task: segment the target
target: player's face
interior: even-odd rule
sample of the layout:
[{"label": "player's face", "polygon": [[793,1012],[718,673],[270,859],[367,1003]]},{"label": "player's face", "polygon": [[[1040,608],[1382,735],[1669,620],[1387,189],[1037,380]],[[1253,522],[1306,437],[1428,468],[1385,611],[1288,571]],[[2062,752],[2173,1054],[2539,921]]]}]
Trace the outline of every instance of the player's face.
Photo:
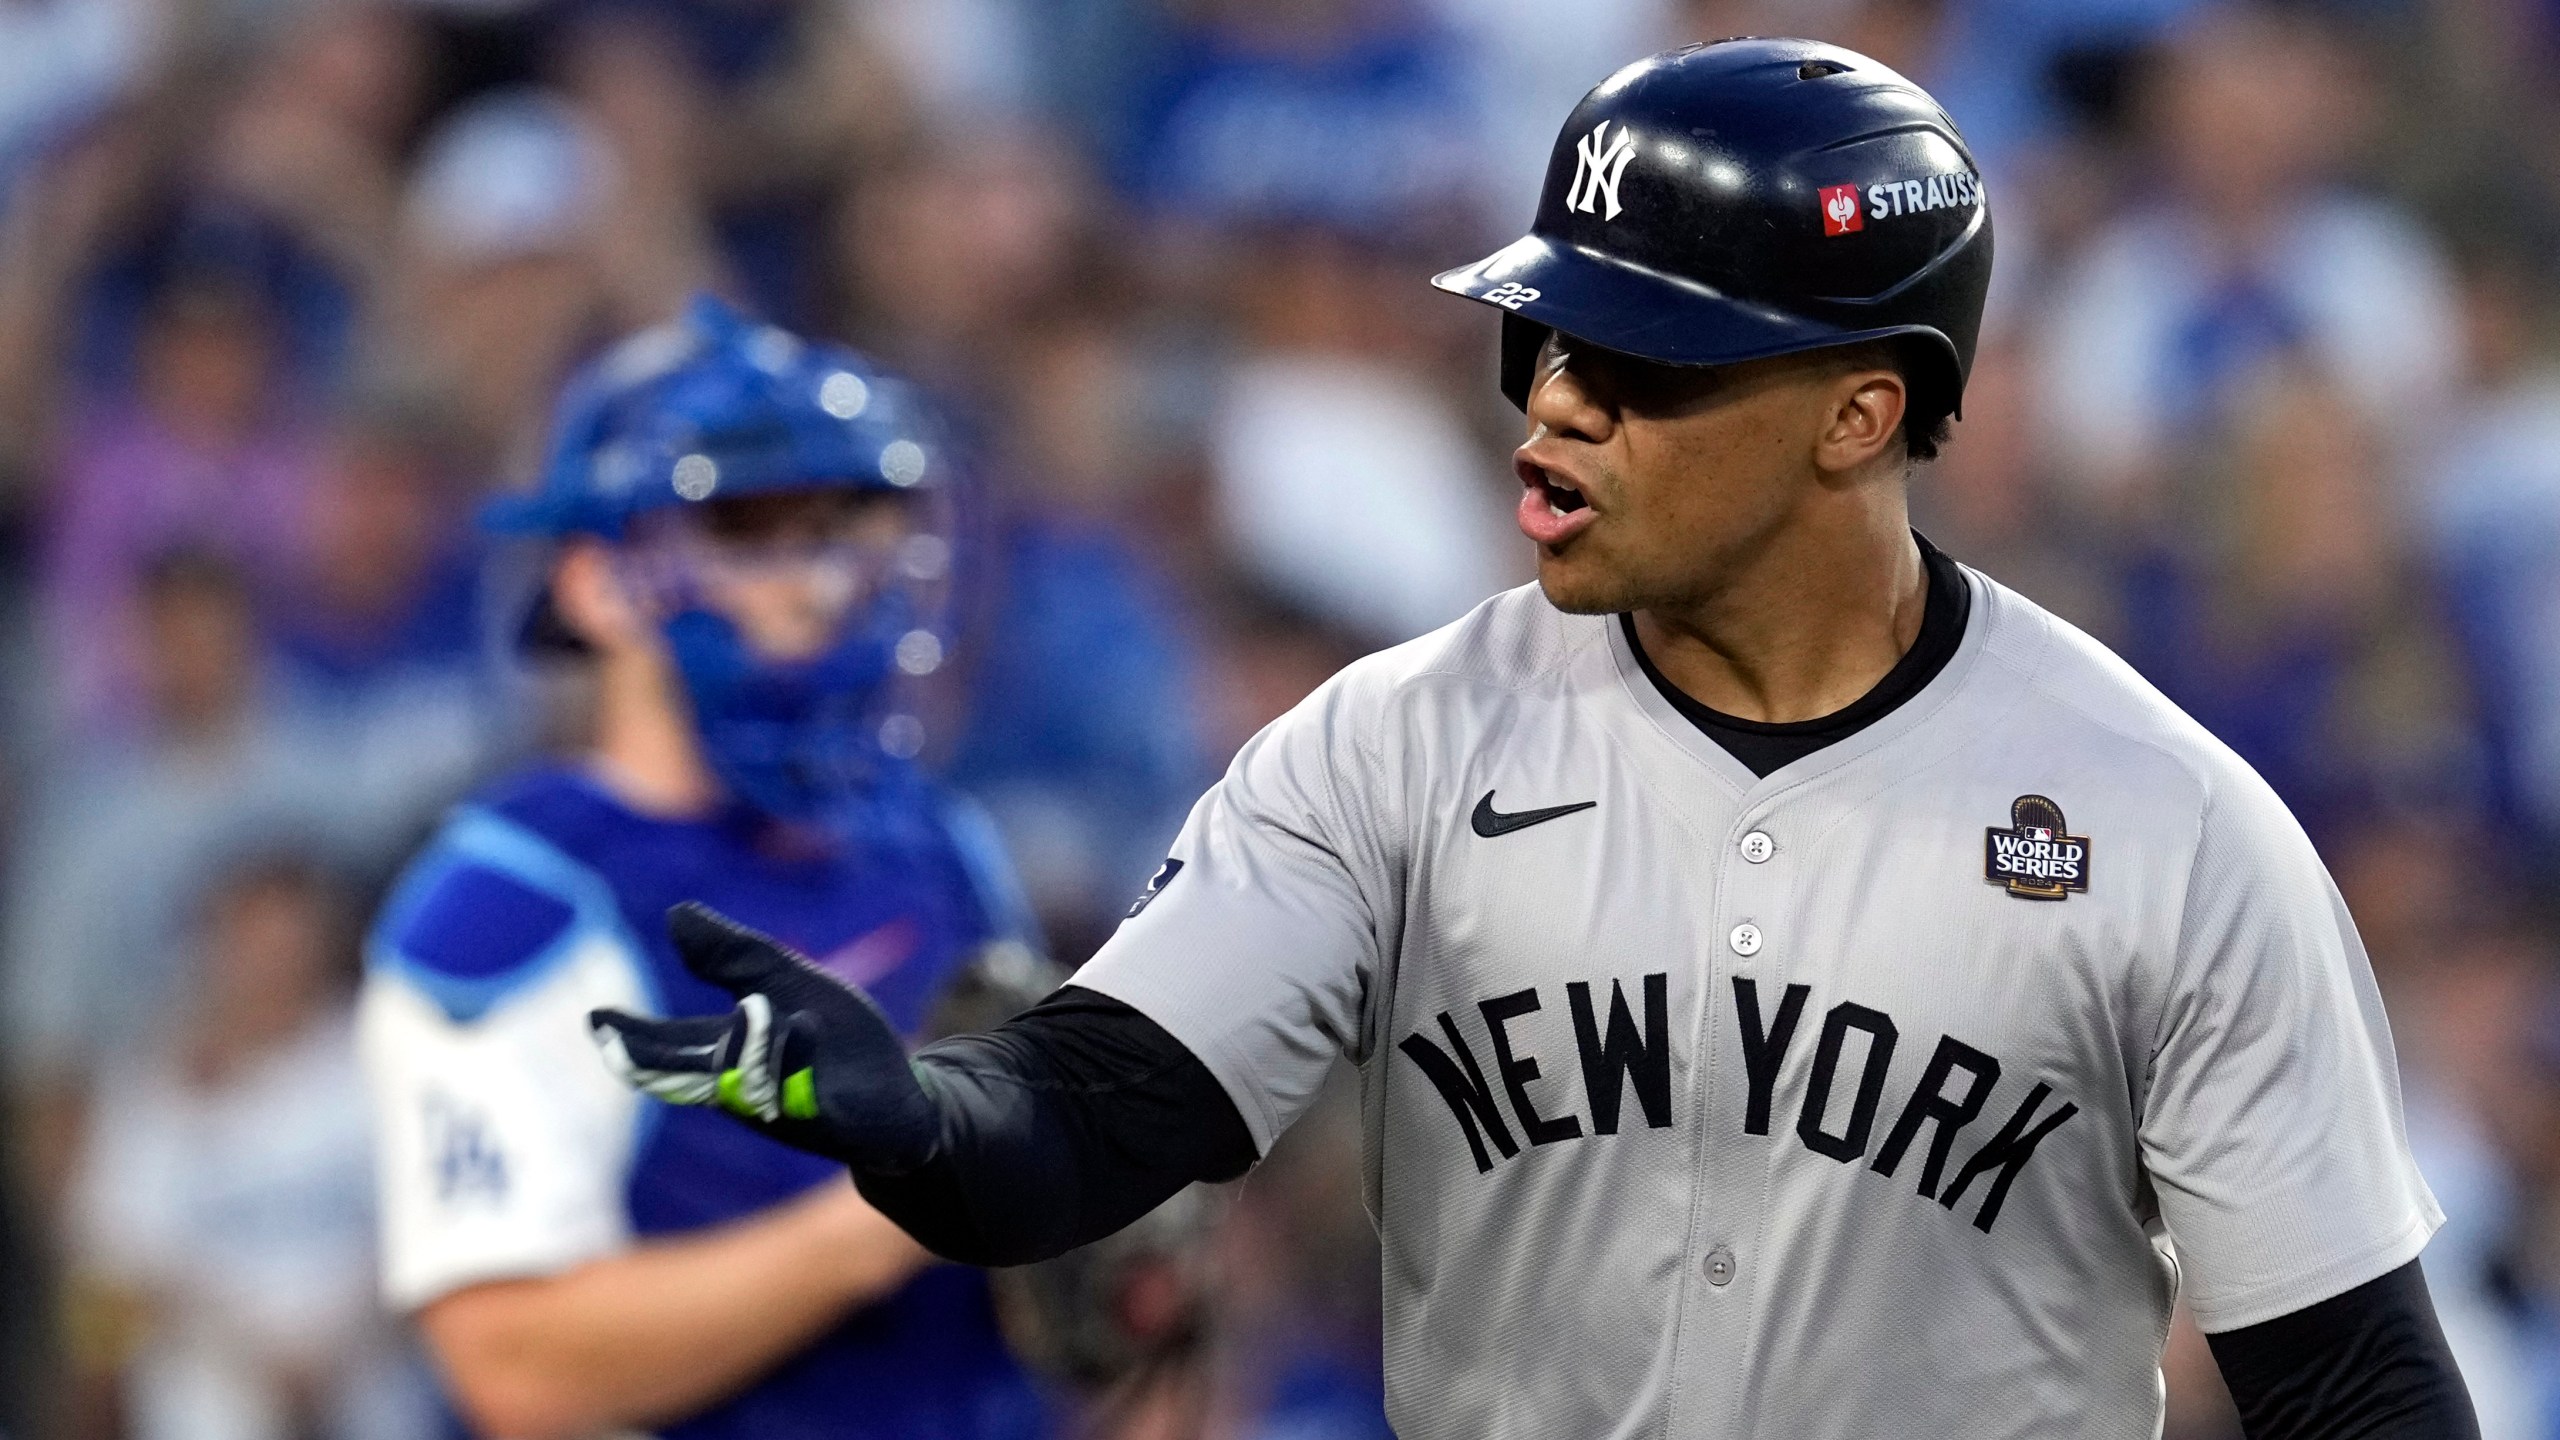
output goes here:
[{"label": "player's face", "polygon": [[745,496],[687,508],[668,517],[667,527],[644,536],[643,546],[677,569],[693,601],[731,621],[751,649],[767,660],[786,663],[813,658],[834,644],[848,616],[872,598],[894,565],[913,562],[907,550],[920,531],[915,503],[902,493],[815,490]]},{"label": "player's face", "polygon": [[1827,480],[1820,451],[1841,413],[1842,397],[1873,372],[1846,367],[1836,355],[1788,356],[1715,367],[1672,367],[1644,361],[1566,337],[1551,336],[1539,356],[1526,407],[1529,436],[1515,453],[1515,469],[1525,486],[1517,517],[1521,531],[1537,544],[1540,583],[1551,602],[1572,614],[1679,608],[1709,597],[1803,506],[1819,502]]}]

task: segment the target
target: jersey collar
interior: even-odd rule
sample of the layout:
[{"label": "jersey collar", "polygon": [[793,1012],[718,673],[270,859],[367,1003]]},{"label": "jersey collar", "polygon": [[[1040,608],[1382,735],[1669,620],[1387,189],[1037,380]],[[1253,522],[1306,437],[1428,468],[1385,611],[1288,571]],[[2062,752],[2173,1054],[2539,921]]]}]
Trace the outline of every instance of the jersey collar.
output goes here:
[{"label": "jersey collar", "polygon": [[2001,608],[1995,585],[1969,567],[1958,568],[1971,593],[1965,630],[1954,655],[1934,678],[1892,712],[1850,736],[1759,777],[1682,715],[1658,690],[1644,672],[1642,662],[1615,617],[1600,617],[1618,689],[1650,726],[1735,796],[1760,800],[1838,772],[1888,748],[1917,731],[1964,692]]}]

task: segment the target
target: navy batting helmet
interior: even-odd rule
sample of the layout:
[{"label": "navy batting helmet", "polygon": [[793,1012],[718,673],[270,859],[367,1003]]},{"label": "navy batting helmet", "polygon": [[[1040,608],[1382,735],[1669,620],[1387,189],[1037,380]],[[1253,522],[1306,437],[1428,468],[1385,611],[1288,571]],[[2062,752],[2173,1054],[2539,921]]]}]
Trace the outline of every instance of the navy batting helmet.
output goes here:
[{"label": "navy batting helmet", "polygon": [[1478,263],[1436,276],[1437,287],[1505,309],[1502,389],[1524,409],[1536,351],[1550,330],[1664,364],[1709,366],[1878,339],[1906,339],[1915,412],[1954,412],[1971,365],[1992,261],[1992,228],[1978,169],[1949,116],[1926,92],[1885,66],[1850,50],[1798,39],[1735,39],[1687,47],[1627,65],[1590,92],[1568,119],[1555,145],[1532,231]]}]

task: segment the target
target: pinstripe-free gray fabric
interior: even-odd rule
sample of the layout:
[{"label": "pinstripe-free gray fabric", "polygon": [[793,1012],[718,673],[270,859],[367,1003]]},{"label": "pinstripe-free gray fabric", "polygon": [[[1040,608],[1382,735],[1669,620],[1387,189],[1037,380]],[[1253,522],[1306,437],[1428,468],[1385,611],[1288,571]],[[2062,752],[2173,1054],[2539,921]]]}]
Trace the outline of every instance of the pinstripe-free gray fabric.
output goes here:
[{"label": "pinstripe-free gray fabric", "polygon": [[[1362,1069],[1368,1196],[1384,1241],[1389,1414],[1406,1440],[1587,1437],[2152,1437],[2160,1424],[2159,1351],[2178,1284],[2209,1331],[2257,1323],[2327,1297],[2411,1260],[2442,1218],[2408,1159],[2390,1039],[2363,953],[2330,881],[2292,817],[2249,769],[2093,641],[1971,571],[1976,603],[1962,648],[1923,693],[1852,738],[1758,780],[1675,713],[1643,677],[1614,623],[1556,613],[1532,586],[1497,597],[1446,630],[1355,664],[1252,742],[1195,810],[1172,853],[1183,865],[1077,978],[1144,1011],[1201,1055],[1265,1146],[1299,1114],[1337,1053]],[[1996,832],[2081,864],[2023,878],[2061,896],[2036,899],[1991,876]],[[1501,816],[1589,801],[1596,806],[1505,829]]]}]

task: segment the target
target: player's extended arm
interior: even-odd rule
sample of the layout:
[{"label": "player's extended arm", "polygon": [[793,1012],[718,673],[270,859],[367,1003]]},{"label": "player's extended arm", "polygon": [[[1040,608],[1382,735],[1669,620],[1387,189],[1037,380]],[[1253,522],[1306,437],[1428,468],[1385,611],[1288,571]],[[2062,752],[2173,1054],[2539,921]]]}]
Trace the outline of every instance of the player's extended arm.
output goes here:
[{"label": "player's extended arm", "polygon": [[1126,1226],[1191,1182],[1234,1179],[1257,1159],[1251,1136],[1222,1086],[1188,1050],[1144,1015],[1117,1001],[1071,985],[991,1032],[951,1037],[909,1055],[894,1028],[869,999],[778,944],[701,906],[684,905],[670,914],[670,931],[688,968],[741,998],[731,1015],[656,1021],[609,1010],[591,1016],[597,1042],[616,1072],[646,1092],[673,1103],[716,1104],[777,1140],[846,1163],[865,1197],[935,1253],[971,1264],[1008,1265],[1049,1258]]},{"label": "player's extended arm", "polygon": [[482,1432],[518,1440],[562,1440],[682,1418],[737,1390],[835,1324],[847,1311],[902,1284],[928,1257],[847,1185],[837,1182],[733,1224],[651,1243],[550,1276],[483,1282],[442,1296],[419,1311],[419,1324],[459,1403]]},{"label": "player's extended arm", "polygon": [[2419,1265],[2414,1261],[2361,1286],[2272,1321],[2206,1337],[2232,1393],[2248,1440],[2477,1440],[2480,1432],[2466,1388],[2440,1329]]}]

